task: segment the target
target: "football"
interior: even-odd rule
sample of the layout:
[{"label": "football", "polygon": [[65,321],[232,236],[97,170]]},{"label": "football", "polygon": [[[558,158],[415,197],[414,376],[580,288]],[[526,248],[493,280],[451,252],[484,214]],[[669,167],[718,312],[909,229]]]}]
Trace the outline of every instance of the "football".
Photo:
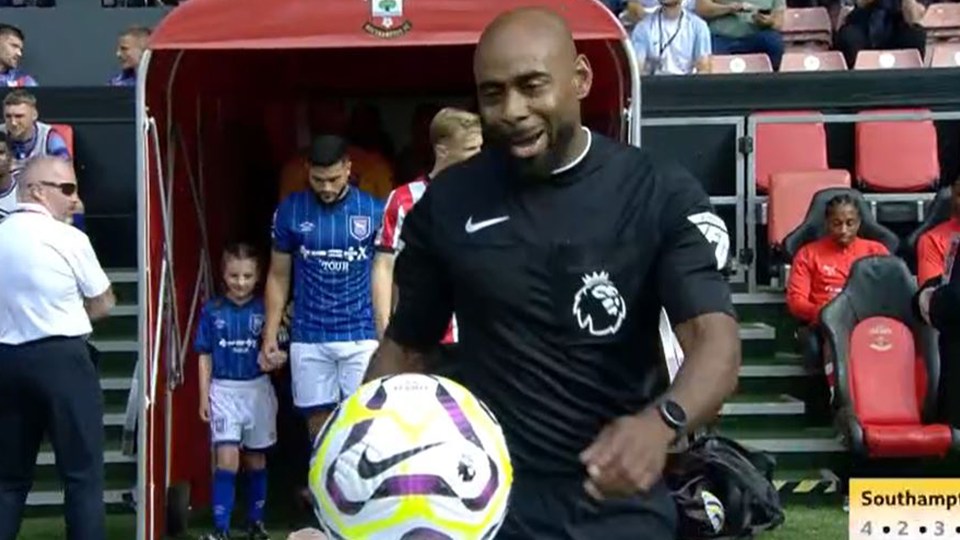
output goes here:
[{"label": "football", "polygon": [[319,522],[330,539],[409,540],[477,540],[494,538],[506,514],[513,473],[506,442],[496,417],[470,391],[454,381],[434,375],[404,374],[377,379],[362,386],[333,412],[315,441],[309,474],[309,484]]}]

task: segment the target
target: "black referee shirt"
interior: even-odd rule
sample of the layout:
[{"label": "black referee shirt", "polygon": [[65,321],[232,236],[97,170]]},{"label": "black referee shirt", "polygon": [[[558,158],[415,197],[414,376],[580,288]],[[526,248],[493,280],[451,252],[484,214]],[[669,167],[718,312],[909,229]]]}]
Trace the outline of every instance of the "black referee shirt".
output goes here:
[{"label": "black referee shirt", "polygon": [[660,309],[664,306],[674,325],[708,312],[734,313],[728,284],[718,268],[727,261],[728,239],[723,222],[716,216],[701,185],[685,170],[656,162],[648,152],[593,134],[588,152],[575,165],[555,174],[550,181],[533,182],[519,178],[501,154],[488,150],[438,176],[407,218],[401,235],[406,247],[398,258],[395,274],[400,298],[387,335],[402,345],[426,351],[439,342],[454,309],[459,320],[461,380],[490,407],[503,426],[517,473],[582,475],[578,454],[590,444],[601,428],[616,417],[638,412],[667,387],[658,331]]}]

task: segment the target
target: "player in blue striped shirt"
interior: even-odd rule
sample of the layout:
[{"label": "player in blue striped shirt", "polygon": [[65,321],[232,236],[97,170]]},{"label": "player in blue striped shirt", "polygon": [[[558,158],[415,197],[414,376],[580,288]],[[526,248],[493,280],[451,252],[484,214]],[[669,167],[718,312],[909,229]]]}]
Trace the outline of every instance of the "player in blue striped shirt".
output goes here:
[{"label": "player in blue striped shirt", "polygon": [[264,302],[253,293],[259,278],[258,262],[255,252],[248,244],[229,245],[224,251],[222,263],[225,294],[210,300],[204,305],[199,320],[194,346],[199,356],[200,417],[211,425],[212,442],[217,452],[212,494],[214,531],[206,540],[228,540],[235,489],[235,479],[240,465],[241,449],[248,482],[249,522],[248,538],[252,540],[266,540],[270,538],[263,525],[263,518],[267,487],[265,450],[276,443],[277,400],[269,376],[262,371],[259,360],[261,335],[265,318]]},{"label": "player in blue striped shirt", "polygon": [[371,271],[375,235],[382,222],[383,202],[349,184],[351,165],[345,139],[330,135],[318,137],[311,146],[310,190],[293,193],[281,202],[274,216],[271,266],[266,285],[267,322],[264,332],[264,358],[278,352],[277,333],[292,286],[294,295],[290,355],[294,405],[306,414],[311,441],[316,437],[328,415],[342,398],[353,393],[359,386],[371,355],[377,346],[371,298]]}]

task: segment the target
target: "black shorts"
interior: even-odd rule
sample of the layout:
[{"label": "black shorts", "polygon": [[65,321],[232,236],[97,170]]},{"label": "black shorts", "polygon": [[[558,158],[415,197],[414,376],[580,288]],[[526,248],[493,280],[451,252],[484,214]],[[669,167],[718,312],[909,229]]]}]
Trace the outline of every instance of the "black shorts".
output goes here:
[{"label": "black shorts", "polygon": [[495,540],[673,540],[677,538],[677,513],[673,500],[664,484],[659,483],[646,495],[617,500],[598,502],[590,498],[583,489],[582,481],[577,479],[524,480],[516,478],[513,485],[509,509],[503,525]]}]

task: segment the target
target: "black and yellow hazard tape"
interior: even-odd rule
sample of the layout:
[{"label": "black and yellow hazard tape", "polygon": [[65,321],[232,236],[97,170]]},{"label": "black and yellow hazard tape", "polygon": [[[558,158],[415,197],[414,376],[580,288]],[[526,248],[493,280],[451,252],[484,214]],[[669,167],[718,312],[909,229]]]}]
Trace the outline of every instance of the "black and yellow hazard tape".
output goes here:
[{"label": "black and yellow hazard tape", "polygon": [[836,480],[830,479],[808,479],[804,480],[775,480],[772,482],[780,495],[827,495],[836,494],[838,489],[838,484]]}]

